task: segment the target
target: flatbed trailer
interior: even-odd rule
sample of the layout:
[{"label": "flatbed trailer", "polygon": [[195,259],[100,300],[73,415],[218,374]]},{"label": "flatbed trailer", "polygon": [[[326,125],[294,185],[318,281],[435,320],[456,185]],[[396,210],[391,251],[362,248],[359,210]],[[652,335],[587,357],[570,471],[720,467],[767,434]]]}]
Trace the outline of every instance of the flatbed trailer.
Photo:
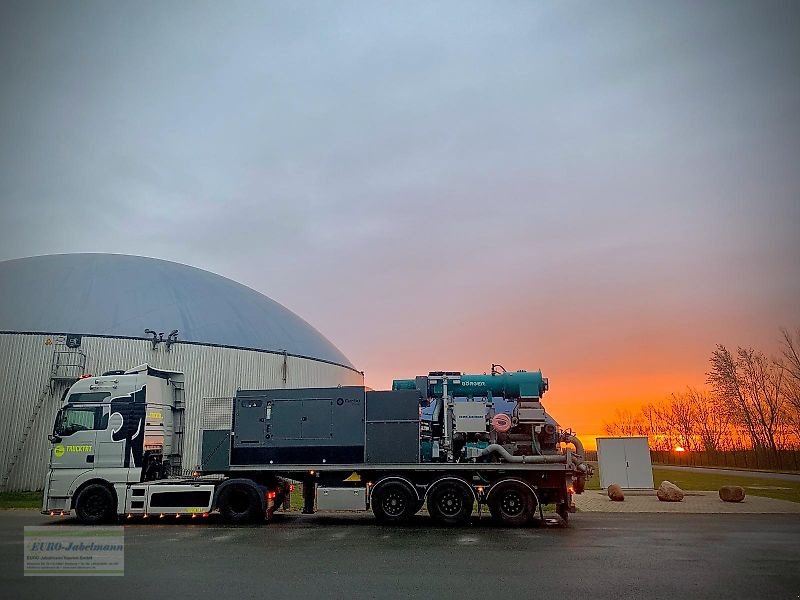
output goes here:
[{"label": "flatbed trailer", "polygon": [[[581,492],[591,469],[583,460],[583,449],[574,434],[557,430],[538,402],[547,385],[539,373],[539,395],[520,398],[512,414],[495,413],[491,394],[458,400],[447,391],[465,383],[461,374],[434,374],[416,379],[414,389],[402,382],[389,392],[373,392],[362,387],[310,388],[295,390],[240,390],[229,401],[228,421],[201,431],[202,459],[190,476],[180,477],[183,435],[183,375],[142,365],[125,373],[81,380],[71,388],[56,419],[42,512],[55,515],[75,514],[83,523],[101,523],[116,519],[201,518],[217,511],[226,523],[261,522],[288,505],[294,482],[302,484],[305,514],[321,510],[372,511],[382,523],[406,521],[425,505],[434,521],[452,526],[468,522],[475,506],[486,506],[494,519],[508,526],[526,525],[545,504],[553,504],[565,523],[573,507],[572,494]],[[428,423],[420,419],[420,406],[435,407]],[[519,454],[518,450],[533,449],[532,454]]]}]

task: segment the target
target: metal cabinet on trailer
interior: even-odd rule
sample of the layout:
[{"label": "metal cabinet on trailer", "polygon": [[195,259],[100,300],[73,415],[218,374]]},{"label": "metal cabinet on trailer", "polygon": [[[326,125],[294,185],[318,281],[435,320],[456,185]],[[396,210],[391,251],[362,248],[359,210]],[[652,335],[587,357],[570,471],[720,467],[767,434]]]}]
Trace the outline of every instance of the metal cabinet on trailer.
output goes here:
[{"label": "metal cabinet on trailer", "polygon": [[366,391],[367,408],[366,413],[366,462],[373,464],[381,463],[388,464],[419,463],[419,416],[420,394],[417,390],[403,390],[399,391]]},{"label": "metal cabinet on trailer", "polygon": [[653,489],[653,478],[648,439],[645,435],[634,437],[607,437],[597,438],[597,446],[601,488],[605,489],[612,484],[617,484],[626,489]]},{"label": "metal cabinet on trailer", "polygon": [[239,390],[234,400],[233,423],[233,441],[230,459],[232,465],[266,464],[362,463],[364,459],[365,431],[365,389],[359,386],[343,386],[334,388],[281,389],[261,390]]}]

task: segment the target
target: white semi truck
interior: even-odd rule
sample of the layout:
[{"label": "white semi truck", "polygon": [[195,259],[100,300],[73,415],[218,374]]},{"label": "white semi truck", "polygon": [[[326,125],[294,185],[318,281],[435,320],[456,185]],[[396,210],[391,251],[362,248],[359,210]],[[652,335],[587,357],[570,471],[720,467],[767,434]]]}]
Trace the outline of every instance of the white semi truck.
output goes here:
[{"label": "white semi truck", "polygon": [[[274,511],[287,506],[293,481],[301,481],[304,489],[304,513],[319,510],[371,510],[379,520],[390,523],[407,520],[426,505],[435,522],[454,525],[469,521],[475,505],[487,507],[493,518],[511,527],[529,523],[545,504],[553,504],[565,523],[573,507],[572,494],[581,493],[592,468],[584,462],[582,443],[571,432],[561,430],[539,403],[548,383],[539,372],[502,373],[493,369],[491,375],[464,375],[454,372],[435,372],[414,379],[394,381],[393,390],[378,392],[355,386],[327,388],[240,390],[224,404],[222,426],[191,433],[200,436],[202,460],[189,471],[182,463],[184,435],[184,374],[143,365],[129,370],[84,377],[68,390],[55,420],[42,512],[51,515],[72,515],[85,524],[109,522],[119,518],[199,518],[218,511],[224,521],[236,523],[269,519]],[[495,406],[502,399],[510,409],[503,413]]]}]

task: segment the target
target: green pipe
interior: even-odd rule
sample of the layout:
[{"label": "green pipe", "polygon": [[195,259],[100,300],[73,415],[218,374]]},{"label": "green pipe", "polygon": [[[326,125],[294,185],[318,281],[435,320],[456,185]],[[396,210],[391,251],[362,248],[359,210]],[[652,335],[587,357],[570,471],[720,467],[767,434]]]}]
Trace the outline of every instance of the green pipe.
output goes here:
[{"label": "green pipe", "polygon": [[[513,400],[521,398],[541,397],[548,388],[547,379],[543,377],[541,371],[518,371],[492,375],[460,375],[460,383],[448,383],[448,395],[456,397],[501,397]],[[392,389],[397,390],[417,389],[416,379],[400,379],[393,382]],[[443,386],[441,382],[436,383],[428,381],[428,398],[441,398],[443,391]]]}]

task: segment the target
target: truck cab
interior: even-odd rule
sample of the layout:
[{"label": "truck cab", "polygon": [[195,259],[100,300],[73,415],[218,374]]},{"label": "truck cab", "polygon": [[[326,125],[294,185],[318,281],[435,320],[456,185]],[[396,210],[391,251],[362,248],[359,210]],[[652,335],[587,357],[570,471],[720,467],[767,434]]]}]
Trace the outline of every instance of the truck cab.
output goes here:
[{"label": "truck cab", "polygon": [[[126,371],[114,371],[98,377],[87,376],[79,380],[66,392],[49,437],[51,444],[48,474],[45,484],[42,512],[50,514],[69,514],[87,490],[102,497],[102,503],[107,505],[110,496],[112,505],[124,510],[127,487],[132,483],[164,479],[180,467],[182,439],[184,375],[180,372],[159,370],[144,364]],[[84,497],[85,504],[90,505],[90,498]]]}]

